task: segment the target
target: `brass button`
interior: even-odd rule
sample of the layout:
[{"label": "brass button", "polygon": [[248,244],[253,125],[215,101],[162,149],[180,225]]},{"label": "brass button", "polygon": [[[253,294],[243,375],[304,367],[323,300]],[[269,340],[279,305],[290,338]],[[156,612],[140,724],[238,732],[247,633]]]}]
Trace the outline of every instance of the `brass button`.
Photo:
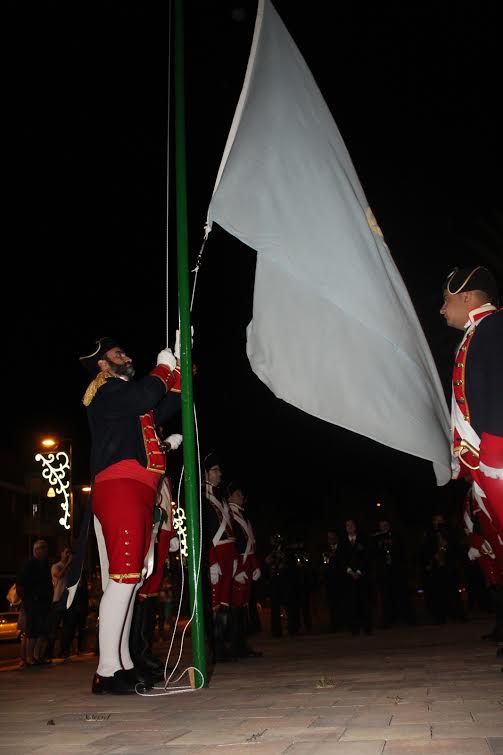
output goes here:
[{"label": "brass button", "polygon": [[457,399],[458,403],[465,403],[465,399],[462,397],[461,397]]},{"label": "brass button", "polygon": [[132,566],[131,565],[130,562],[126,562],[125,566],[126,565],[128,567]]},{"label": "brass button", "polygon": [[459,380],[457,380],[453,383],[457,386],[459,386],[463,384],[463,380],[461,379]]},{"label": "brass button", "polygon": [[459,362],[454,365],[458,368],[462,368],[464,366],[464,362]]},{"label": "brass button", "polygon": [[467,422],[469,419],[469,415],[464,415],[464,418]]},{"label": "brass button", "polygon": [[128,556],[131,554],[129,552],[125,552],[124,555]]},{"label": "brass button", "polygon": [[128,535],[126,534],[128,534],[128,530],[124,530],[124,534]]},{"label": "brass button", "polygon": [[130,541],[126,541],[125,540],[124,545],[126,545],[126,546],[130,544]]}]

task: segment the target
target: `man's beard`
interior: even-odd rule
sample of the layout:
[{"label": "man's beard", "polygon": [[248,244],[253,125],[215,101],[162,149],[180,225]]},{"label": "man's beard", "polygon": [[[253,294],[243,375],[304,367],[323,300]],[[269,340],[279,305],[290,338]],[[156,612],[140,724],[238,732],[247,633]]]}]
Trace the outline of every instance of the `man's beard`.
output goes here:
[{"label": "man's beard", "polygon": [[119,376],[128,378],[129,379],[133,378],[135,374],[135,371],[132,363],[124,364],[117,364],[110,362],[107,359],[110,371]]}]

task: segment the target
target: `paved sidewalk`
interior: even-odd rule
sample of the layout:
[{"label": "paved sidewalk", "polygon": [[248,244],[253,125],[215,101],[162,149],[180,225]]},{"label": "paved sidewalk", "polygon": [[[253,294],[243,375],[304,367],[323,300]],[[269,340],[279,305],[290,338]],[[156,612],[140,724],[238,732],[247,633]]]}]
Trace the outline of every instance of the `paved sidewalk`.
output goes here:
[{"label": "paved sidewalk", "polygon": [[0,672],[0,751],[14,755],[21,753],[195,753],[247,753],[302,755],[414,755],[418,753],[438,753],[444,755],[503,755],[503,661],[495,656],[495,645],[479,640],[491,627],[490,619],[438,627],[428,626],[380,631],[369,637],[321,634],[274,640],[265,635],[254,639],[254,646],[262,648],[265,657],[216,666],[207,689],[169,696],[147,697],[92,696],[89,688],[97,660],[93,657],[75,658],[54,667]]}]

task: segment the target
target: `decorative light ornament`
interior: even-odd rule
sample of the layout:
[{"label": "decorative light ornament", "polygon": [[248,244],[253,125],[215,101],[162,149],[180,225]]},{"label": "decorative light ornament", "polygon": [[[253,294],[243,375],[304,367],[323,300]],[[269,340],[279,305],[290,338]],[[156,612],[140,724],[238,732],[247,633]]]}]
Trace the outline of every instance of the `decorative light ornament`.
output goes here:
[{"label": "decorative light ornament", "polygon": [[179,506],[177,507],[176,502],[170,502],[173,509],[173,525],[178,535],[180,543],[180,552],[182,556],[187,557],[188,553],[187,539],[186,516],[184,509]]},{"label": "decorative light ornament", "polygon": [[71,486],[70,477],[71,471],[70,458],[67,452],[60,451],[55,454],[53,452],[46,455],[38,453],[35,457],[35,461],[41,462],[42,466],[42,477],[47,480],[57,496],[62,495],[62,499],[60,505],[63,511],[63,515],[59,520],[59,524],[69,531],[70,527],[70,492]]}]

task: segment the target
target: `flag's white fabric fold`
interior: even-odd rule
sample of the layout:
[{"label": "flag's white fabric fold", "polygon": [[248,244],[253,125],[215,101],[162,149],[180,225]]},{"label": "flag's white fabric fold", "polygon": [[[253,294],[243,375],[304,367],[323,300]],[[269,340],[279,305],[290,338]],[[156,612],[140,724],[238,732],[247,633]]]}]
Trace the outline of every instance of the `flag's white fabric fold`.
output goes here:
[{"label": "flag's white fabric fold", "polygon": [[269,0],[259,0],[256,27],[245,80],[208,211],[208,229],[214,221],[257,252],[253,315],[248,331],[247,353],[254,373],[280,398],[306,412],[400,450],[433,462],[438,484],[445,484],[450,477],[449,414],[433,358],[407,291],[369,207],[349,155],[332,116],[304,60]]}]

